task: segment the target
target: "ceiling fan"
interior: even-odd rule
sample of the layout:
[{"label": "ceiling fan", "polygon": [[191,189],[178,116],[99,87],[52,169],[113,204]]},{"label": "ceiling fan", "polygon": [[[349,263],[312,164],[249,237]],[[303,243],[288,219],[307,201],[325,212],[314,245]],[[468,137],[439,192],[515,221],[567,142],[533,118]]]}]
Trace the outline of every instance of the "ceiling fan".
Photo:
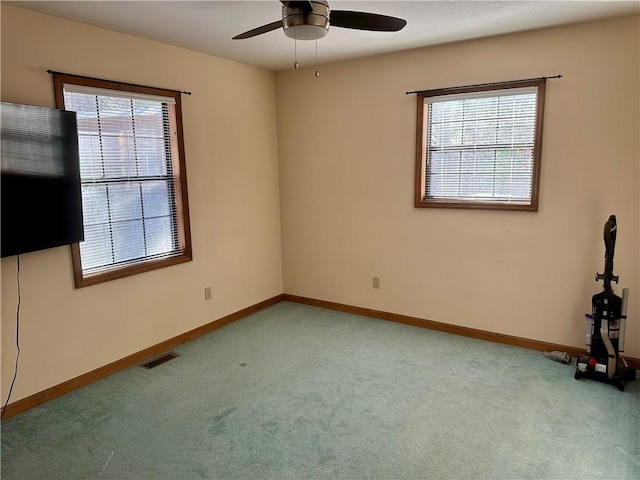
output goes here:
[{"label": "ceiling fan", "polygon": [[378,31],[399,31],[407,24],[406,20],[394,17],[372,13],[340,10],[330,10],[327,0],[286,1],[282,0],[282,19],[253,29],[235,36],[233,39],[246,39],[278,29],[283,27],[285,35],[296,40],[316,40],[325,36],[328,32],[330,26],[361,30]]}]

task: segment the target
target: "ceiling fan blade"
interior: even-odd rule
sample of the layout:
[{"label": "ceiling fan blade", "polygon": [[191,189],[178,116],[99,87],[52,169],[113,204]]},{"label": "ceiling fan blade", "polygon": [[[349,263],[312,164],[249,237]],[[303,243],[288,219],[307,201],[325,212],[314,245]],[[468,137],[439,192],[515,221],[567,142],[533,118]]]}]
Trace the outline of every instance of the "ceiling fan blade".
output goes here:
[{"label": "ceiling fan blade", "polygon": [[310,12],[313,11],[313,7],[311,1],[307,0],[308,1],[287,1],[281,0],[281,3],[287,7],[300,9],[304,11]]},{"label": "ceiling fan blade", "polygon": [[330,13],[330,22],[331,26],[354,29],[376,31],[399,31],[407,24],[406,20],[400,18],[370,13],[340,10],[332,10]]},{"label": "ceiling fan blade", "polygon": [[244,39],[249,38],[272,31],[283,27],[282,22],[283,21],[279,20],[253,29],[235,36],[231,39]]}]

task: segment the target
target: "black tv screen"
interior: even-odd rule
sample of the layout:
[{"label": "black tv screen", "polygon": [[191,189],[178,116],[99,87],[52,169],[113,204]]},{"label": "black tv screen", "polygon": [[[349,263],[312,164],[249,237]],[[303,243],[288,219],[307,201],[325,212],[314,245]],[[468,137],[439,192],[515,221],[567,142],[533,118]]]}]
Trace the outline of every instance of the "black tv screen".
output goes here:
[{"label": "black tv screen", "polygon": [[84,240],[76,116],[75,112],[1,102],[0,109],[1,178],[0,183],[1,202],[0,233],[1,257],[5,257],[79,242]]}]

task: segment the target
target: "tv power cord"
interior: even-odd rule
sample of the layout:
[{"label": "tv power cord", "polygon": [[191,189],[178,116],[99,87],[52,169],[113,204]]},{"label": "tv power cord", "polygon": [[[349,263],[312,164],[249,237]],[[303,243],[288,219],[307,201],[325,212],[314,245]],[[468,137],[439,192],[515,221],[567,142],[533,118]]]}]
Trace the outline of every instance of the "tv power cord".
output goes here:
[{"label": "tv power cord", "polygon": [[13,378],[11,383],[6,401],[2,409],[2,413],[0,415],[0,421],[4,418],[6,411],[17,376],[18,370],[18,362],[20,354],[19,334],[20,320],[20,305],[21,301],[20,280],[20,256],[18,255],[16,256],[17,262],[17,299],[16,322],[16,348],[17,352],[15,362],[14,373]]}]

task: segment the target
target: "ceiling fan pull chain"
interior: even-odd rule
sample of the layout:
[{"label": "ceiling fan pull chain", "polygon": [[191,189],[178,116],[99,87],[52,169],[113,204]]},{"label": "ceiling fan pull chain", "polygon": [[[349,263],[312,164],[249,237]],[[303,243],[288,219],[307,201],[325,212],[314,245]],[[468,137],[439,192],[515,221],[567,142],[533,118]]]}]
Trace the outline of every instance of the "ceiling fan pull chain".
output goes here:
[{"label": "ceiling fan pull chain", "polygon": [[299,68],[299,64],[297,60],[297,38],[294,37],[294,69],[298,69]]},{"label": "ceiling fan pull chain", "polygon": [[319,77],[320,75],[319,71],[318,70],[318,49],[317,40],[315,40],[315,66],[316,68],[315,73],[315,77]]}]

